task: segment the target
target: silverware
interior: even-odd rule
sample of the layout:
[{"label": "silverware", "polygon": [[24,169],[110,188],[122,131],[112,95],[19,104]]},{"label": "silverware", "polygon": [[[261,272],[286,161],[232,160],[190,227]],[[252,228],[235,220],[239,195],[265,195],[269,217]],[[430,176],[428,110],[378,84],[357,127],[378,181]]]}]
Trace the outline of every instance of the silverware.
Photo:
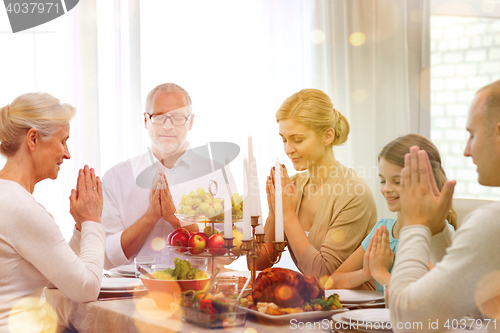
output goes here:
[{"label": "silverware", "polygon": [[237,307],[238,305],[239,307],[239,303],[243,293],[248,285],[250,281],[250,277],[248,277],[242,289],[237,298],[235,303]]},{"label": "silverware", "polygon": [[147,278],[156,280],[156,278],[151,274],[145,270],[142,266],[138,265],[137,264],[137,268],[140,273],[144,274]]},{"label": "silverware", "polygon": [[215,279],[220,270],[220,267],[217,267],[215,271],[211,277],[209,286],[205,292],[205,293],[202,298],[202,301],[207,296],[209,291],[212,289],[215,282]]}]

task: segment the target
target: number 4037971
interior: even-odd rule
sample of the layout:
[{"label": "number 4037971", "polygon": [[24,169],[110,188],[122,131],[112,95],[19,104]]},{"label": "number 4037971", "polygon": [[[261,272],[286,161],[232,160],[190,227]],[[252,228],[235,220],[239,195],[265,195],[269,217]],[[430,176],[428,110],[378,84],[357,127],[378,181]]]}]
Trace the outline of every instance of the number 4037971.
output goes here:
[{"label": "number 4037971", "polygon": [[488,329],[488,326],[492,326],[495,330],[497,327],[496,318],[495,320],[487,319],[471,319],[473,318],[465,319],[466,318],[458,320],[456,319],[451,320],[449,319],[445,322],[444,327],[450,329]]},{"label": "number 4037971", "polygon": [[49,2],[43,3],[30,3],[27,2],[23,3],[9,3],[6,8],[7,13],[13,13],[17,14],[21,13],[25,14],[32,13],[41,13],[39,14],[46,13],[59,13],[60,8],[59,7],[59,3],[53,3]]}]

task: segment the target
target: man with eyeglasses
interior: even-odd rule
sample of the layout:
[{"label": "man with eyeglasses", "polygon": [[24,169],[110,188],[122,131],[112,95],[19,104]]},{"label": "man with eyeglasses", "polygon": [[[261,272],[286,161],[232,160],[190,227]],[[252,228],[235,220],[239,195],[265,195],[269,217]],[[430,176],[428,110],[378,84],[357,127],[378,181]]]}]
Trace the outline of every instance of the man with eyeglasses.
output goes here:
[{"label": "man with eyeglasses", "polygon": [[[136,256],[154,256],[157,263],[172,264],[174,258],[179,256],[168,249],[166,242],[169,233],[181,226],[181,221],[174,215],[181,196],[200,187],[207,189],[212,180],[217,181],[220,192],[217,196],[222,197],[225,188],[223,175],[220,166],[216,166],[207,154],[201,154],[198,148],[190,149],[187,135],[193,125],[192,103],[188,93],[181,87],[172,83],[156,86],[147,96],[144,123],[151,140],[151,150],[145,153],[114,166],[103,177],[104,205],[102,223],[106,231],[106,269],[132,263]],[[197,224],[182,225],[191,232],[199,230]]]}]

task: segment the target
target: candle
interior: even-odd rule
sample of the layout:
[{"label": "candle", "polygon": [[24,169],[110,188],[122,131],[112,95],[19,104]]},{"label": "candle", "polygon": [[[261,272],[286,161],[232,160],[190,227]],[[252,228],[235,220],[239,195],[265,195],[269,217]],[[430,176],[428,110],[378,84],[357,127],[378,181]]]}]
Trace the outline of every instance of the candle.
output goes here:
[{"label": "candle", "polygon": [[243,240],[251,240],[251,222],[250,207],[251,205],[249,191],[249,187],[248,166],[247,159],[245,156],[243,160],[244,188],[243,197]]},{"label": "candle", "polygon": [[225,238],[231,238],[232,236],[232,207],[231,200],[230,189],[228,184],[226,184],[226,189],[224,195],[224,213],[225,211],[224,218],[224,234]]},{"label": "candle", "polygon": [[257,234],[264,234],[264,227],[262,222],[262,218],[260,197],[259,184],[258,179],[256,159],[253,153],[252,135],[248,135],[248,140],[249,166],[249,170],[251,182],[250,181],[251,187],[251,216],[259,216],[259,224],[256,229]]},{"label": "candle", "polygon": [[282,193],[281,178],[281,165],[278,159],[275,166],[275,242],[284,242],[283,216]]}]

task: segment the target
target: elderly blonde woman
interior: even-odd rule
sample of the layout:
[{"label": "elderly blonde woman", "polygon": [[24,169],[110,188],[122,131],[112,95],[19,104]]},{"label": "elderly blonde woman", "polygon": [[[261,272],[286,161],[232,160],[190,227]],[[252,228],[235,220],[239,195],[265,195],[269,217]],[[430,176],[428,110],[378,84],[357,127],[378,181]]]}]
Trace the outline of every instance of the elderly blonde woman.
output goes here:
[{"label": "elderly blonde woman", "polygon": [[[276,113],[276,120],[279,125],[279,135],[283,141],[284,149],[298,173],[289,178],[286,169],[282,167],[283,203],[284,231],[293,260],[302,273],[320,278],[327,278],[356,250],[375,224],[377,216],[373,195],[365,181],[357,175],[355,171],[344,166],[335,159],[333,147],[343,144],[347,139],[350,128],[347,120],[333,105],[330,99],[323,91],[315,89],[304,89],[287,98]],[[274,202],[274,169],[267,181],[267,192],[270,212],[265,225],[266,241],[274,240],[275,225]]]},{"label": "elderly blonde woman", "polygon": [[36,183],[47,178],[56,179],[61,165],[70,155],[66,143],[69,137],[69,121],[75,113],[75,108],[67,104],[61,104],[59,100],[46,93],[28,93],[18,97],[10,104],[0,109],[0,151],[7,159],[5,166],[0,171],[0,272],[0,332],[43,332],[49,329],[52,319],[46,312],[42,296],[43,288],[51,283],[72,300],[84,302],[96,299],[100,289],[104,257],[104,230],[100,223],[102,208],[102,192],[101,181],[87,165],[79,171],[76,190],[72,190],[70,198],[70,211],[76,223],[71,240],[67,243],[50,213],[37,203],[32,194]]}]

